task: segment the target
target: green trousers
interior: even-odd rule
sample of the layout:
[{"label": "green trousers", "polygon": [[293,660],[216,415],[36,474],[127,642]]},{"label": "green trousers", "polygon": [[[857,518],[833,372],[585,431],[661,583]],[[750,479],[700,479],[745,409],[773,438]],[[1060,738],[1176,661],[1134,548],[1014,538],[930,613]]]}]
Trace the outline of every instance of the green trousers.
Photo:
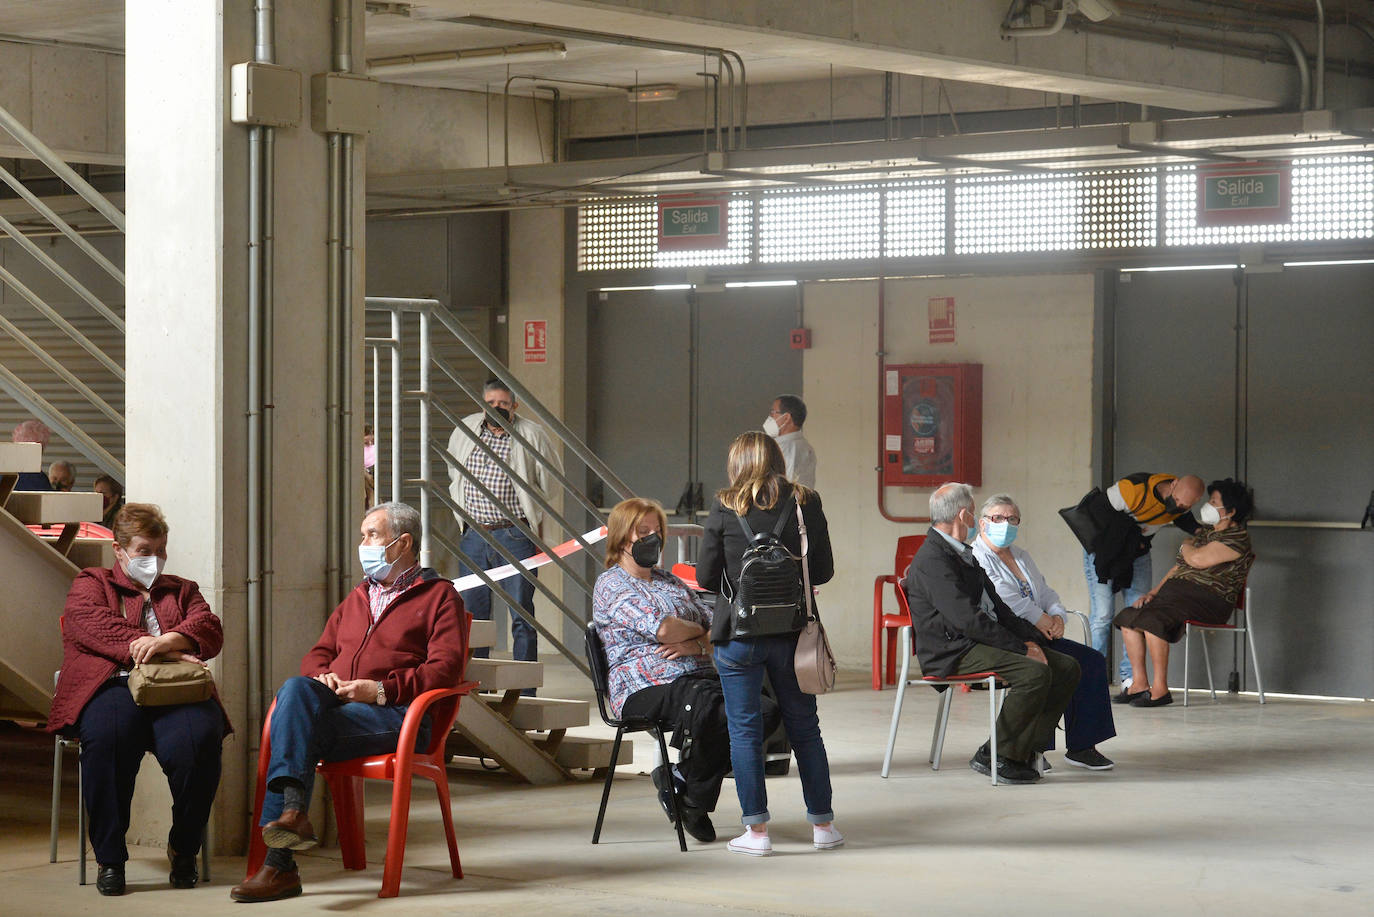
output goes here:
[{"label": "green trousers", "polygon": [[978,643],[960,658],[957,668],[959,675],[995,671],[1006,685],[1007,690],[996,724],[999,756],[1023,764],[1028,763],[1034,753],[1049,748],[1053,732],[1079,681],[1080,671],[1078,663],[1072,657],[1042,647],[1048,666],[1023,655]]}]

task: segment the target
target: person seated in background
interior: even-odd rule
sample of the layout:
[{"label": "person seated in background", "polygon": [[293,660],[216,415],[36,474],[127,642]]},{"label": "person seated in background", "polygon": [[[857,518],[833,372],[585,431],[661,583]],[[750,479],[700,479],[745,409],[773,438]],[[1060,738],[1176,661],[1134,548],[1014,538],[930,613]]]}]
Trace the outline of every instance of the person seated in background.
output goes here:
[{"label": "person seated in background", "polygon": [[69,462],[60,460],[49,465],[48,476],[53,491],[71,492],[76,480],[74,467]]},{"label": "person seated in background", "polygon": [[93,490],[103,496],[103,514],[101,524],[107,528],[112,528],[112,524],[115,517],[124,504],[124,491],[122,485],[109,474],[100,474],[93,483]]},{"label": "person seated in background", "polygon": [[708,813],[715,810],[724,776],[730,769],[730,746],[722,690],[710,657],[711,609],[682,580],[658,566],[668,526],[663,508],[655,501],[632,497],[618,504],[609,515],[605,570],[597,579],[593,595],[594,623],[606,651],[610,708],[614,716],[664,721],[675,728],[672,744],[682,752],[676,766],[666,762],[655,769],[652,777],[671,820],[670,780],[677,785],[684,829],[699,841],[710,842],[717,837]]},{"label": "person seated in background", "polygon": [[[1065,760],[1071,765],[1092,770],[1110,770],[1115,764],[1095,747],[1116,735],[1111,708],[1106,657],[1089,646],[1064,638],[1066,609],[1026,551],[1013,545],[1021,523],[1020,510],[1011,495],[997,494],[985,501],[980,514],[978,534],[973,543],[974,556],[995,586],[998,595],[1017,616],[1035,626],[1049,641],[1048,648],[1076,659],[1082,673],[1064,714],[1066,751]],[[1048,748],[1038,750],[1037,767],[1042,773],[1049,768],[1043,761],[1043,752],[1053,748],[1053,733]]]},{"label": "person seated in background", "polygon": [[152,752],[167,776],[172,795],[172,825],[168,835],[169,882],[175,888],[193,888],[199,880],[196,859],[219,781],[222,737],[232,731],[218,696],[198,703],[144,707],[135,703],[127,685],[129,672],[137,664],[162,656],[198,662],[217,656],[224,642],[221,626],[193,581],[162,573],[167,556],[168,526],[157,505],[133,503],[124,507],[114,522],[114,567],[83,569],[73,582],[64,608],[63,633],[64,658],[47,725],[49,732],[76,733],[81,743],[82,796],[88,817],[89,836],[98,866],[96,886],[101,895],[123,895],[125,888],[126,841],[136,777],[145,753]]},{"label": "person seated in background", "polygon": [[[1172,567],[1154,588],[1116,616],[1114,625],[1121,629],[1123,642],[1136,676],[1128,701],[1132,706],[1155,707],[1173,703],[1167,684],[1169,645],[1182,639],[1187,621],[1192,620],[1207,624],[1224,624],[1231,618],[1255,558],[1246,524],[1253,510],[1253,493],[1244,483],[1229,478],[1212,482],[1207,488],[1208,501],[1200,511],[1202,524],[1193,537],[1182,542]],[[1152,665],[1147,679],[1144,663],[1147,651]]]},{"label": "person seated in background", "polygon": [[988,775],[995,766],[999,782],[1022,785],[1038,782],[1042,775],[1031,765],[1036,752],[1049,746],[1057,722],[1066,709],[1079,680],[1079,665],[1072,657],[1048,648],[1049,636],[1014,613],[998,596],[995,586],[977,562],[966,540],[978,524],[970,485],[950,482],[935,490],[930,497],[931,528],[903,580],[913,623],[914,647],[923,675],[943,677],[996,671],[1008,689],[995,725],[999,754],[993,762],[988,742],[978,749],[969,764],[973,770]]},{"label": "person seated in background", "polygon": [[[45,424],[35,419],[28,419],[21,422],[13,428],[11,438],[13,443],[37,443],[46,451],[50,440],[51,431]],[[14,487],[15,491],[44,492],[54,490],[49,476],[40,471],[19,473]]]},{"label": "person seated in background", "polygon": [[[419,512],[404,503],[386,502],[369,510],[362,521],[359,557],[366,578],[333,611],[318,642],[302,659],[299,676],[288,679],[278,692],[270,723],[270,752],[260,824],[268,855],[258,872],[230,891],[233,901],[261,902],[298,896],[303,890],[292,852],[313,847],[318,841],[307,814],[317,763],[395,752],[407,706],[425,691],[460,684],[468,652],[469,620],[451,582],[416,561],[422,532]],[[416,738],[415,749],[424,749],[430,741],[429,715],[425,715]]]}]

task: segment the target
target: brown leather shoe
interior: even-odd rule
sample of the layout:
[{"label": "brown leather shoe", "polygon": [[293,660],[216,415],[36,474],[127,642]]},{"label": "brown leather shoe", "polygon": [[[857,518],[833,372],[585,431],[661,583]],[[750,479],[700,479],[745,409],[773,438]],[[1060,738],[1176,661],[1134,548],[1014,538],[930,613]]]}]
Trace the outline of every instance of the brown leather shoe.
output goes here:
[{"label": "brown leather shoe", "polygon": [[285,848],[297,851],[309,849],[318,843],[318,839],[306,813],[296,809],[285,809],[277,819],[262,827],[262,839],[268,848]]},{"label": "brown leather shoe", "polygon": [[232,900],[242,902],[262,902],[278,900],[296,896],[302,894],[302,887],[298,870],[282,872],[273,867],[264,865],[255,875],[232,889],[230,895]]}]

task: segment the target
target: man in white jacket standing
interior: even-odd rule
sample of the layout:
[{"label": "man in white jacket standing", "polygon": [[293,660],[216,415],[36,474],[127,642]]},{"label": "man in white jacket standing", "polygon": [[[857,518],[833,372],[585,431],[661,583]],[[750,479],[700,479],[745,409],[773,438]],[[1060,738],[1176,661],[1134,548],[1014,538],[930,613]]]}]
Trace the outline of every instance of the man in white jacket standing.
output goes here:
[{"label": "man in white jacket standing", "polygon": [[[531,494],[533,490],[547,500],[550,491],[548,467],[531,454],[532,449],[557,466],[559,461],[542,426],[515,415],[518,405],[513,394],[500,379],[490,378],[484,385],[483,398],[489,410],[471,414],[460,422],[487,448],[481,448],[464,429],[455,429],[448,442],[451,498],[474,520],[470,523],[458,516],[465,529],[459,548],[481,569],[490,569],[509,562],[483,537],[488,535],[518,559],[527,559],[538,550],[517,524],[539,533],[543,512]],[[537,631],[513,610],[511,614],[512,653],[515,660],[537,660]],[[461,593],[465,607],[476,619],[491,620],[492,592],[486,585],[480,585]],[[520,575],[500,583],[532,617],[534,584]],[[496,498],[495,502],[453,464],[454,458]],[[518,435],[512,437],[491,415],[499,414]],[[473,656],[487,657],[487,649],[473,649]],[[493,454],[515,474],[509,474],[492,458]],[[459,575],[473,572],[464,564]]]}]

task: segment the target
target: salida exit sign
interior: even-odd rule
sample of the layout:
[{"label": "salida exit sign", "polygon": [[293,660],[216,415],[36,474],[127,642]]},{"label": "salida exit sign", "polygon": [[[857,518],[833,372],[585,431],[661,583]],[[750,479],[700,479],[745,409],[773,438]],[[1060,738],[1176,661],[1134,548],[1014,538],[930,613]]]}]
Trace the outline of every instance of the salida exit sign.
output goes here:
[{"label": "salida exit sign", "polygon": [[1197,222],[1199,226],[1247,224],[1277,224],[1291,222],[1291,164],[1285,163],[1244,163],[1197,167]]},{"label": "salida exit sign", "polygon": [[725,248],[727,244],[728,214],[728,200],[724,197],[660,197],[658,205],[658,250],[664,251],[715,249]]}]

